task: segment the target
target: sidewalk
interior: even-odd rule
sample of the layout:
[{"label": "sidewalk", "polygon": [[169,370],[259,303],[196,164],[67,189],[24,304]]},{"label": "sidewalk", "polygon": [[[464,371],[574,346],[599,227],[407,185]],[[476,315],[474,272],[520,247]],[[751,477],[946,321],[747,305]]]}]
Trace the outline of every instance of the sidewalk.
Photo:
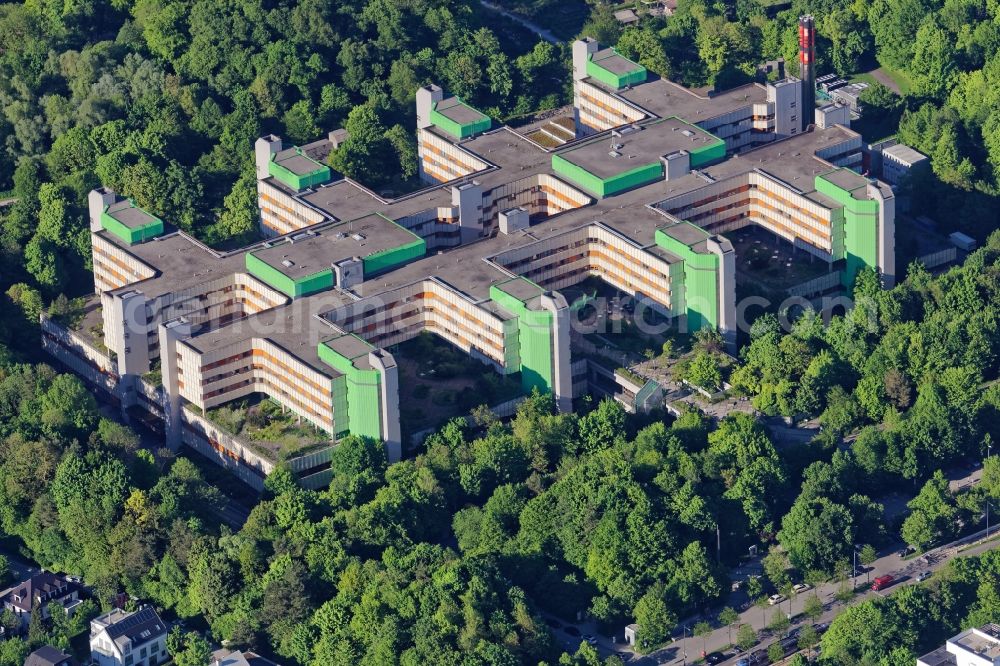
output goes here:
[{"label": "sidewalk", "polygon": [[[856,589],[866,586],[867,581],[883,575],[892,575],[896,581],[886,589],[878,592],[868,589],[855,595],[847,604],[837,602],[834,598],[840,583],[828,583],[794,596],[778,605],[763,611],[757,606],[740,613],[740,621],[733,629],[733,637],[739,624],[750,624],[759,635],[770,621],[776,609],[791,613],[793,618],[790,630],[812,623],[801,614],[806,599],[815,593],[823,603],[824,613],[816,622],[829,623],[848,605],[853,605],[877,595],[884,596],[892,593],[902,585],[915,583],[915,576],[922,571],[937,572],[960,553],[964,546],[973,545],[962,552],[960,556],[974,556],[1000,546],[1000,524],[990,529],[991,541],[985,540],[986,531],[982,530],[931,550],[920,556],[905,560],[897,554],[904,544],[895,545],[888,555],[879,558],[863,576],[858,576]],[[691,637],[689,624],[688,637],[645,657],[629,662],[636,664],[683,664],[685,649],[688,663],[692,663],[701,657],[703,638]],[[705,640],[707,654],[724,650],[730,644],[727,627],[716,628]],[[778,638],[768,631],[751,651],[764,650]],[[732,657],[724,664],[733,664],[738,660]]]}]

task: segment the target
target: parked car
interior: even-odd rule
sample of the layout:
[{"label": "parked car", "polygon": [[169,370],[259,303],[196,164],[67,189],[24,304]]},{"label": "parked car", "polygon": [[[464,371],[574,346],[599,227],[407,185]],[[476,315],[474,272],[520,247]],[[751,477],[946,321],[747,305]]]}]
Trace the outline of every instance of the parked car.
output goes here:
[{"label": "parked car", "polygon": [[797,636],[786,636],[780,640],[780,644],[787,654],[791,651],[795,651],[797,648],[797,644],[798,640]]},{"label": "parked car", "polygon": [[899,557],[906,557],[915,551],[914,547],[908,545],[901,550],[898,554]]},{"label": "parked car", "polygon": [[800,583],[793,586],[793,592],[797,594],[807,591],[813,587],[806,583]]},{"label": "parked car", "polygon": [[624,663],[629,662],[634,656],[634,654],[630,652],[620,651],[615,653],[618,658]]},{"label": "parked car", "polygon": [[591,645],[596,646],[598,642],[597,638],[595,636],[588,634],[584,634],[580,637]]},{"label": "parked car", "polygon": [[830,623],[826,622],[819,623],[813,624],[813,629],[819,634],[823,633],[829,628],[829,624]]},{"label": "parked car", "polygon": [[923,582],[931,577],[931,571],[924,571],[916,575],[915,579],[917,583]]},{"label": "parked car", "polygon": [[708,664],[719,664],[726,660],[726,656],[719,652],[714,652],[706,655],[705,660]]},{"label": "parked car", "polygon": [[580,630],[573,626],[566,626],[564,629],[565,633],[571,636],[576,637],[580,637]]},{"label": "parked car", "polygon": [[886,575],[875,578],[872,584],[871,589],[874,591],[879,591],[884,589],[888,587],[895,582],[895,578],[890,575]]},{"label": "parked car", "polygon": [[780,594],[772,594],[768,599],[768,604],[773,606],[778,604],[786,600],[786,597]]}]

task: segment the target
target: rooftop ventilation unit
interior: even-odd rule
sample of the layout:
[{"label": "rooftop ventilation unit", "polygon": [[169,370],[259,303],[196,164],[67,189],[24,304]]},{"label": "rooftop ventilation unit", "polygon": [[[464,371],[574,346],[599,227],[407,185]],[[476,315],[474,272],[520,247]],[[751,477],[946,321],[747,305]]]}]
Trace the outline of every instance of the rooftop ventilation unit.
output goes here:
[{"label": "rooftop ventilation unit", "polygon": [[366,237],[362,234],[358,233],[352,235],[352,238],[357,241],[361,241],[365,240]]},{"label": "rooftop ventilation unit", "polygon": [[289,268],[295,265],[293,261],[286,259],[284,259],[281,264],[287,268]]},{"label": "rooftop ventilation unit", "polygon": [[693,137],[695,133],[690,130],[684,129],[685,130],[681,130],[682,134],[687,137]]},{"label": "rooftop ventilation unit", "polygon": [[622,155],[618,152],[613,150],[609,151],[608,155],[613,158],[618,158]]}]

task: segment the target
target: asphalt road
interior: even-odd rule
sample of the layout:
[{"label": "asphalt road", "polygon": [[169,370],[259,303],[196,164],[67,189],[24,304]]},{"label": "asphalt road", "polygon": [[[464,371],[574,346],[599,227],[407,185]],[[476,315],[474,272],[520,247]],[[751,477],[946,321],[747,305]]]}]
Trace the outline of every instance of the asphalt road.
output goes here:
[{"label": "asphalt road", "polygon": [[[854,604],[877,595],[886,595],[903,586],[916,583],[916,575],[925,571],[933,573],[946,565],[950,560],[959,555],[960,550],[975,539],[975,535],[929,552],[926,556],[903,558],[898,556],[903,544],[897,544],[856,579],[859,588],[868,588],[868,581],[883,575],[892,575],[897,581],[879,593],[868,589],[854,596],[849,603]],[[815,622],[830,623],[846,606],[834,599],[839,584],[834,583],[804,592],[765,610],[752,606],[740,613],[740,622],[734,625],[732,632],[733,640],[739,624],[749,624],[761,636],[761,640],[752,650],[764,650],[779,638],[764,629],[778,610],[793,614],[792,631],[813,622],[801,614],[807,598],[815,593],[823,603],[825,613]],[[711,634],[703,638],[690,636],[690,627],[701,618],[690,618],[686,638],[680,638],[670,645],[646,656],[636,656],[627,663],[644,666],[692,663],[701,657],[702,652],[711,653],[725,650],[731,644],[730,631],[725,627],[716,628]],[[992,541],[979,543],[964,550],[961,556],[973,556],[1000,546],[995,536],[1000,534],[1000,525],[991,529]],[[627,646],[612,643],[601,638],[602,655],[629,650]],[[735,664],[740,655],[733,654],[723,664]]]},{"label": "asphalt road", "polygon": [[[824,605],[824,613],[816,622],[829,623],[845,606],[834,598],[840,583],[830,583],[802,593],[765,610],[749,604],[743,592],[731,593],[724,605],[740,609],[740,620],[730,632],[726,627],[719,627],[704,638],[691,636],[691,627],[704,618],[716,626],[716,617],[690,617],[683,622],[688,631],[678,630],[675,642],[649,655],[642,656],[632,653],[631,648],[623,643],[623,633],[613,637],[599,635],[596,623],[591,621],[572,624],[580,634],[594,636],[602,658],[615,653],[627,653],[631,655],[629,663],[646,666],[692,662],[699,658],[703,650],[708,654],[726,649],[733,642],[739,624],[749,624],[761,637],[761,642],[752,650],[764,650],[778,638],[765,629],[777,610],[792,614],[792,631],[812,622],[801,615],[806,599],[816,593]],[[958,555],[960,550],[981,537],[981,533],[929,551],[926,556],[902,558],[899,554],[905,544],[896,543],[880,552],[881,556],[856,579],[856,587],[865,591],[855,595],[849,603],[853,604],[877,594],[890,594],[901,586],[914,583],[917,575],[923,571],[935,572]],[[983,468],[951,470],[949,477],[953,491],[979,483]],[[567,633],[563,622],[559,621],[552,631],[562,647],[571,653],[576,651],[582,638]],[[745,580],[748,575],[762,573],[758,559],[730,572],[732,580]],[[897,581],[885,590],[876,593],[868,588],[871,580],[883,575],[892,575]],[[969,557],[1000,546],[1000,539],[969,546],[961,555]],[[1000,534],[1000,514],[990,530],[991,536]],[[735,664],[738,658],[734,657],[722,663]]]}]

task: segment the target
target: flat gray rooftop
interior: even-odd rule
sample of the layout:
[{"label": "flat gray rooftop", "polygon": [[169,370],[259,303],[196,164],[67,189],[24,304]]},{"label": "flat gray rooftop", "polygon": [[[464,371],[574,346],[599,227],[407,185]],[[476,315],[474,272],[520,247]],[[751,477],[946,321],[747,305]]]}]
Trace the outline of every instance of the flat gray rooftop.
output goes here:
[{"label": "flat gray rooftop", "polygon": [[150,224],[158,219],[142,209],[136,206],[129,199],[124,199],[109,206],[107,210],[107,214],[130,229],[138,228]]},{"label": "flat gray rooftop", "polygon": [[347,180],[341,179],[302,196],[303,200],[337,220],[355,219],[372,212],[381,212],[391,219],[399,219],[432,208],[451,205],[451,196],[447,189],[438,185],[395,200],[382,200]]},{"label": "flat gray rooftop", "polygon": [[207,331],[198,333],[183,342],[204,355],[219,350],[228,350],[235,344],[253,338],[268,339],[317,371],[331,378],[339,374],[319,358],[317,348],[319,341],[340,333],[318,314],[344,307],[354,301],[349,296],[336,290],[329,290],[304,298],[296,299],[285,305],[270,309]]},{"label": "flat gray rooftop", "polygon": [[301,154],[296,148],[289,148],[276,153],[273,159],[275,163],[287,169],[296,175],[303,176],[313,173],[323,168],[323,166]]},{"label": "flat gray rooftop", "polygon": [[949,641],[992,662],[1000,657],[1000,626],[993,624],[988,624],[975,630],[969,629],[950,639]]},{"label": "flat gray rooftop", "polygon": [[640,66],[617,53],[613,48],[605,48],[593,54],[592,60],[595,64],[606,70],[618,75],[622,75],[639,70]]},{"label": "flat gray rooftop", "polygon": [[[815,191],[815,176],[830,172],[834,167],[814,155],[816,151],[856,138],[857,134],[838,125],[824,129],[818,129],[779,140],[734,156],[722,162],[700,169],[702,173],[716,180],[722,180],[757,169],[764,172],[827,207],[840,206],[837,202]],[[680,184],[688,183],[687,177],[676,182]],[[691,184],[700,187],[697,182],[705,183],[698,178]]]},{"label": "flat gray rooftop", "polygon": [[179,292],[239,272],[245,272],[244,254],[226,255],[210,250],[187,235],[174,229],[167,229],[165,234],[144,243],[129,246],[116,236],[101,230],[98,235],[116,245],[157,271],[156,276],[124,289],[139,289],[150,301],[166,294]]},{"label": "flat gray rooftop", "polygon": [[603,180],[647,165],[659,163],[662,156],[682,150],[692,151],[719,142],[717,138],[701,129],[676,118],[670,117],[640,126],[640,130],[623,133],[621,137],[604,136],[557,152],[559,156]]},{"label": "flat gray rooftop", "polygon": [[375,212],[358,219],[322,228],[318,231],[298,233],[269,247],[254,251],[252,254],[276,270],[293,279],[299,279],[330,268],[332,264],[354,257],[362,257],[415,242],[416,236]]},{"label": "flat gray rooftop", "polygon": [[948,652],[946,647],[941,647],[919,658],[919,663],[928,666],[954,666],[957,662],[954,655]]},{"label": "flat gray rooftop", "polygon": [[685,222],[680,222],[662,227],[661,230],[670,237],[687,246],[700,251],[704,249],[704,244],[711,235],[701,228],[693,224]]},{"label": "flat gray rooftop", "polygon": [[496,286],[506,293],[523,302],[526,302],[533,298],[540,296],[544,292],[541,288],[526,279],[520,278],[516,278]]},{"label": "flat gray rooftop", "polygon": [[897,160],[909,165],[912,165],[921,161],[928,159],[927,156],[912,148],[904,144],[898,144],[882,150],[883,154],[892,156]]},{"label": "flat gray rooftop", "polygon": [[368,354],[375,348],[354,334],[347,333],[341,335],[332,337],[322,341],[322,343],[342,356],[352,361],[352,364],[359,369],[370,369],[371,365],[368,358]]},{"label": "flat gray rooftop", "polygon": [[461,125],[468,125],[486,119],[487,116],[465,104],[456,97],[450,97],[437,103],[435,107],[435,111]]},{"label": "flat gray rooftop", "polygon": [[[652,77],[649,80],[628,90],[618,91],[619,95],[630,102],[660,117],[677,116],[692,123],[705,121],[757,103],[764,103],[767,99],[766,87],[758,84],[748,84],[722,92],[714,92],[705,97],[665,79]],[[591,82],[599,84],[592,79],[587,79]]]},{"label": "flat gray rooftop", "polygon": [[824,179],[851,193],[857,199],[867,199],[867,186],[869,181],[865,178],[852,171],[844,169],[823,174]]}]

